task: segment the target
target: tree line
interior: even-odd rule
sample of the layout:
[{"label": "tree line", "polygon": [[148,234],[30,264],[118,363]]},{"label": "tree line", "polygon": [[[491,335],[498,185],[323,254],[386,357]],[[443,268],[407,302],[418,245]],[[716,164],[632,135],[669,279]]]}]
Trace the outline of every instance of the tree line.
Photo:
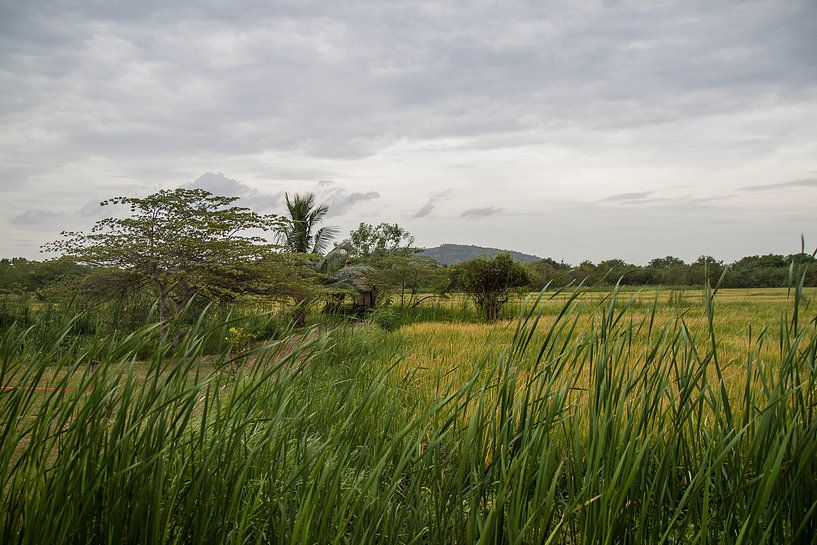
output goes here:
[{"label": "tree line", "polygon": [[[43,250],[60,254],[58,258],[42,261],[14,258],[0,260],[0,293],[23,293],[45,298],[67,293],[101,301],[120,300],[136,294],[155,299],[160,323],[194,304],[231,303],[247,297],[285,300],[292,307],[294,322],[303,325],[307,307],[320,300],[324,309],[338,311],[355,306],[355,293],[365,287],[376,293],[380,305],[417,306],[424,300],[454,292],[467,293],[488,321],[497,319],[500,309],[512,292],[582,283],[588,286],[635,285],[703,286],[706,281],[726,287],[783,287],[790,283],[790,271],[815,262],[814,254],[748,256],[729,265],[706,255],[689,264],[676,257],[655,258],[643,267],[615,259],[594,263],[586,261],[574,266],[548,258],[527,265],[514,261],[508,254],[476,259],[445,267],[422,255],[412,235],[396,223],[373,225],[363,222],[344,239],[337,241],[338,229],[323,224],[329,211],[328,205],[318,202],[314,194],[285,195],[285,214],[259,214],[237,204],[238,197],[217,196],[200,189],[163,190],[146,197],[117,197],[99,203],[104,207],[113,207],[119,214],[98,221],[89,232],[63,232],[61,238],[44,246]],[[808,267],[803,278],[805,286],[817,286],[816,267]]]},{"label": "tree line", "polygon": [[[574,266],[547,258],[529,265],[535,270],[538,288],[547,284],[558,288],[580,280],[589,285],[610,286],[620,282],[631,286],[654,285],[688,287],[701,287],[708,280],[712,286],[718,283],[725,288],[771,288],[788,286],[791,267],[814,264],[817,260],[814,255],[802,252],[788,255],[774,254],[747,256],[729,264],[710,256],[701,256],[689,264],[674,256],[655,258],[645,265],[630,264],[620,259],[605,260],[598,263],[586,261]],[[811,287],[817,286],[817,269],[809,266],[803,284]]]}]

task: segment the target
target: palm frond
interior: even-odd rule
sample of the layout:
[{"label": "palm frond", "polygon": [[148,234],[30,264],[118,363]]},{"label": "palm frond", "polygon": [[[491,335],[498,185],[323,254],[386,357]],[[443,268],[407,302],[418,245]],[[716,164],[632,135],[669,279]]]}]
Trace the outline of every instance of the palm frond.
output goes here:
[{"label": "palm frond", "polygon": [[337,270],[343,267],[349,257],[351,251],[349,245],[345,244],[341,244],[336,246],[330,251],[315,265],[315,269],[319,272],[326,273]]},{"label": "palm frond", "polygon": [[360,265],[347,265],[335,273],[334,276],[337,280],[344,280],[357,278],[368,274],[372,274],[375,270],[374,268],[368,265],[358,264]]},{"label": "palm frond", "polygon": [[335,227],[322,227],[316,231],[312,244],[312,252],[320,254],[327,248],[332,238],[333,238],[339,233],[339,229]]},{"label": "palm frond", "polygon": [[285,244],[290,251],[302,253],[321,253],[327,248],[330,241],[338,232],[338,228],[324,227],[315,231],[316,227],[325,217],[328,212],[328,206],[324,204],[317,204],[315,193],[307,193],[290,195],[285,192],[285,200],[290,222],[282,229],[281,242]]}]

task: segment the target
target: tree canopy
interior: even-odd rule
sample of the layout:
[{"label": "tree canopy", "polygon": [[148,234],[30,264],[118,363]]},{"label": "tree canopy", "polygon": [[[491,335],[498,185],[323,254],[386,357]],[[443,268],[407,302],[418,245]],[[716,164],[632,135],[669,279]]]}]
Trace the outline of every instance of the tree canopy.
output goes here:
[{"label": "tree canopy", "polygon": [[63,238],[44,246],[45,251],[61,253],[80,264],[113,269],[126,274],[133,286],[153,290],[159,301],[160,320],[164,318],[170,307],[179,308],[197,294],[210,299],[230,300],[243,291],[260,288],[263,278],[257,266],[274,247],[259,234],[283,226],[282,220],[276,216],[258,214],[246,208],[233,205],[238,197],[217,196],[201,189],[163,190],[143,198],[131,197],[117,197],[101,202],[101,206],[122,205],[129,208],[128,216],[103,218],[88,232],[62,232]]},{"label": "tree canopy", "polygon": [[285,194],[288,221],[279,225],[277,229],[279,241],[287,251],[295,253],[312,253],[321,254],[326,251],[332,238],[336,235],[337,229],[333,227],[318,227],[328,213],[329,207],[324,203],[318,204],[315,196],[312,192],[303,194],[295,194],[291,199],[289,194]]},{"label": "tree canopy", "polygon": [[350,237],[346,242],[351,248],[354,255],[364,258],[373,257],[380,257],[388,255],[411,255],[420,250],[414,246],[414,237],[406,230],[397,224],[381,223],[376,226],[362,222],[359,227],[350,233]]},{"label": "tree canopy", "polygon": [[531,271],[524,265],[513,260],[508,253],[500,253],[492,259],[479,258],[453,265],[450,269],[451,289],[462,291],[470,296],[479,310],[483,313],[488,322],[492,322],[498,319],[500,309],[507,302],[509,293],[514,289],[529,286],[534,283],[535,279]]}]

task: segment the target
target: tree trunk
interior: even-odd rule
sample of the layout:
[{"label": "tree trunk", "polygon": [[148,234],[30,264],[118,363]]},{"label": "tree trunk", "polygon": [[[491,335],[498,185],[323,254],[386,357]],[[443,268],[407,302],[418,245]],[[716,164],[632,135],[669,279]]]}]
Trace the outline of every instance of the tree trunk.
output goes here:
[{"label": "tree trunk", "polygon": [[306,298],[301,296],[296,296],[292,298],[294,298],[295,304],[293,312],[293,323],[295,327],[304,327],[306,324]]},{"label": "tree trunk", "polygon": [[159,331],[161,339],[164,340],[166,336],[166,331],[165,322],[166,316],[167,294],[163,288],[159,289],[158,309],[158,313]]},{"label": "tree trunk", "polygon": [[487,304],[487,308],[486,317],[488,322],[491,323],[495,322],[498,318],[498,309],[499,305],[497,301],[493,300],[489,300]]}]

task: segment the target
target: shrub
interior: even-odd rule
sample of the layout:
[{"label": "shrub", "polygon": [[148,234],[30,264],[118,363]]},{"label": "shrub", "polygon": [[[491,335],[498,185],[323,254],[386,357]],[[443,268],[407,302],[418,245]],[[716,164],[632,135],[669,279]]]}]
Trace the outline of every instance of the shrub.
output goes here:
[{"label": "shrub", "polygon": [[508,253],[500,253],[492,259],[488,259],[481,257],[452,266],[450,279],[452,289],[461,291],[470,296],[479,310],[484,314],[486,321],[493,322],[498,319],[501,307],[507,302],[509,293],[514,289],[532,285],[535,280],[533,273],[523,265],[513,260]]},{"label": "shrub", "polygon": [[394,309],[387,307],[383,307],[376,309],[370,313],[367,320],[383,329],[383,330],[391,332],[397,329],[402,325],[400,316]]}]

